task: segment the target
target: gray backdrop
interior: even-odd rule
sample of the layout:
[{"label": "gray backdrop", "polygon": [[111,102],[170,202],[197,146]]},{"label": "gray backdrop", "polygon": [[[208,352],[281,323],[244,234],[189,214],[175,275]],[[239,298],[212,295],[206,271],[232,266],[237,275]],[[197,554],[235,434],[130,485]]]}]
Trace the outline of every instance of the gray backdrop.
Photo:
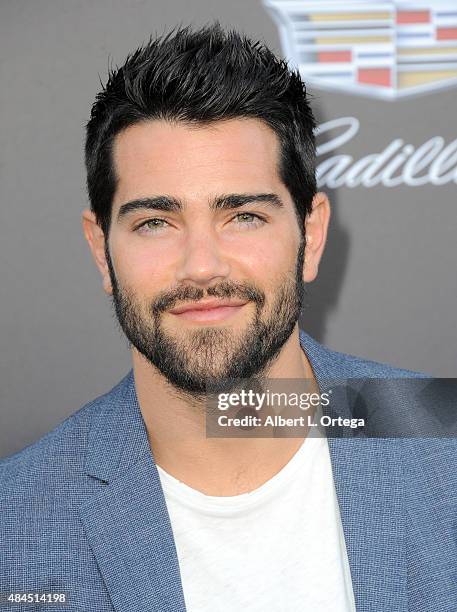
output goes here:
[{"label": "gray backdrop", "polygon": [[[0,214],[1,312],[0,456],[8,455],[33,442],[89,400],[110,389],[130,368],[130,352],[118,329],[81,230],[80,213],[87,204],[84,184],[83,151],[84,126],[101,78],[106,76],[109,58],[116,63],[152,33],[160,33],[178,23],[200,25],[215,18],[263,40],[281,55],[277,27],[259,0],[178,0],[2,0],[0,5],[1,87]],[[456,301],[457,292],[456,251],[457,208],[455,184],[439,185],[327,189],[334,205],[328,246],[318,279],[309,289],[308,306],[301,324],[311,334],[334,349],[445,377],[456,375],[457,356]],[[383,150],[395,137],[417,146],[440,134],[448,143],[456,138],[456,89],[393,102],[312,89],[315,110],[321,123],[341,117],[357,117],[361,124],[358,134],[341,149],[359,158]]]}]

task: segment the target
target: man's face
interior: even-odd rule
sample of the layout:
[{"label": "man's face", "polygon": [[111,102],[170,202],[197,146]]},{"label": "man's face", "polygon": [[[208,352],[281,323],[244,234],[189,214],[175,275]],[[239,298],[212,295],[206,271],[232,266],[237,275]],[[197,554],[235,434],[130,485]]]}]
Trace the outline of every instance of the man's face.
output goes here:
[{"label": "man's face", "polygon": [[[116,137],[113,156],[118,183],[113,203],[111,226],[106,251],[115,309],[120,324],[131,344],[177,388],[192,393],[204,393],[207,384],[216,385],[221,379],[244,378],[262,374],[290,336],[297,322],[303,297],[303,270],[304,242],[290,195],[278,176],[279,144],[273,131],[256,119],[235,119],[203,127],[152,121],[130,127]],[[194,310],[206,303],[214,308]]]}]

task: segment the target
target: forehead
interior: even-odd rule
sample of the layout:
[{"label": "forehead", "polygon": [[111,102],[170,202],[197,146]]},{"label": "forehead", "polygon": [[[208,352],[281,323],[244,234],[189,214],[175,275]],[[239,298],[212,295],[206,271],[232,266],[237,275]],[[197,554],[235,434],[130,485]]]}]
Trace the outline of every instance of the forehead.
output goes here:
[{"label": "forehead", "polygon": [[131,126],[116,136],[113,151],[113,159],[117,180],[117,187],[112,209],[131,199],[160,194],[174,195],[186,200],[206,198],[209,194],[235,192],[284,190],[278,175],[279,143],[276,134],[262,121],[255,119],[233,119],[213,123],[209,125],[193,125],[155,120],[145,122]]}]

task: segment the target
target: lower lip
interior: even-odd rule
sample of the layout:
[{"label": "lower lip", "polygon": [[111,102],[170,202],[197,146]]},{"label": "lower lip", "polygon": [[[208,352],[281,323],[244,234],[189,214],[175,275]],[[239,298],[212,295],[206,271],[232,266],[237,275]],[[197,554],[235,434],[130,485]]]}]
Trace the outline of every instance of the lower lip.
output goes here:
[{"label": "lower lip", "polygon": [[174,316],[187,320],[199,322],[216,321],[226,320],[241,310],[244,305],[239,306],[229,306],[206,309],[201,309],[187,310],[181,313],[174,314]]}]

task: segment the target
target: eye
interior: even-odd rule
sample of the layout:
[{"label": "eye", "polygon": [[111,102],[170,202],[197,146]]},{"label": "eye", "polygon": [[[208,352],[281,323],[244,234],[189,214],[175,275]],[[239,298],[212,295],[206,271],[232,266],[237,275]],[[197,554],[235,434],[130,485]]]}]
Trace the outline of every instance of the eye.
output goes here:
[{"label": "eye", "polygon": [[240,212],[233,218],[236,219],[238,224],[247,225],[251,225],[256,226],[265,223],[264,219],[258,215],[253,213],[247,212]]},{"label": "eye", "polygon": [[144,228],[150,231],[153,232],[164,227],[168,223],[164,219],[158,218],[153,218],[145,221],[136,227],[134,231],[138,231]]}]

